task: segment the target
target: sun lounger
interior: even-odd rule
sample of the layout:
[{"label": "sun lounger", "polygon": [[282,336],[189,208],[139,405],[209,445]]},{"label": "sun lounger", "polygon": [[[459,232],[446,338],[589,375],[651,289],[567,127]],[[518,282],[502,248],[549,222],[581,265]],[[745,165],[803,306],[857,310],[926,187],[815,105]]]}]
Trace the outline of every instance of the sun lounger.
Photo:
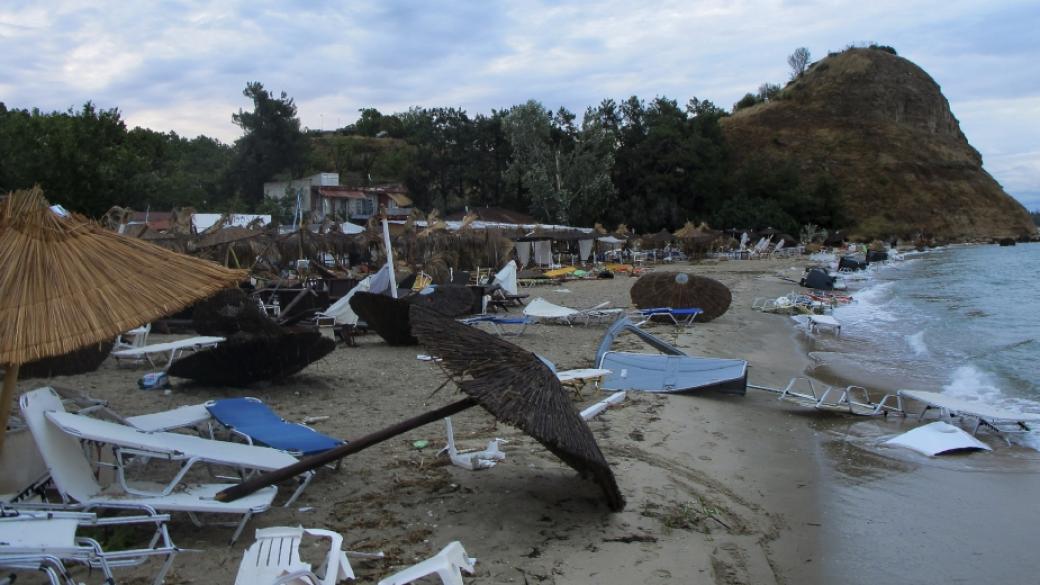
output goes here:
[{"label": "sun lounger", "polygon": [[[462,323],[473,326],[482,323],[489,323],[493,328],[495,333],[500,336],[511,335],[521,336],[533,321],[526,317],[509,318],[511,317],[500,317],[492,315],[481,315],[460,320]],[[512,327],[517,328],[514,330],[508,330],[507,327]]]},{"label": "sun lounger", "polygon": [[449,544],[436,555],[430,558],[379,581],[377,585],[403,585],[413,582],[430,575],[436,574],[444,585],[463,585],[461,570],[473,575],[476,559],[468,557],[460,542],[454,541]]},{"label": "sun lounger", "polygon": [[134,416],[124,418],[117,416],[122,422],[139,430],[147,432],[153,432],[168,431],[188,427],[197,427],[212,420],[212,417],[204,404],[197,404],[193,405],[187,405],[160,412]]},{"label": "sun lounger", "polygon": [[198,336],[174,341],[115,351],[111,354],[118,360],[135,360],[146,359],[155,367],[154,357],[166,355],[166,362],[163,371],[168,370],[171,365],[184,351],[195,351],[215,347],[226,339],[223,337]]},{"label": "sun lounger", "polygon": [[897,395],[923,403],[925,407],[920,414],[920,418],[924,417],[928,410],[935,409],[940,410],[940,415],[950,417],[955,416],[970,417],[976,420],[970,434],[975,435],[981,426],[989,427],[1002,436],[1010,444],[1007,435],[1011,433],[1024,433],[1031,432],[1030,424],[1040,423],[1040,413],[1028,413],[996,407],[982,403],[935,392],[912,390],[899,390]]},{"label": "sun lounger", "polygon": [[[612,371],[602,381],[600,387],[609,391],[632,390],[650,392],[679,392],[695,390],[714,389],[724,392],[745,395],[747,383],[747,361],[743,360],[689,356],[679,349],[633,324],[627,317],[621,317],[609,328],[601,341],[596,354],[596,366]],[[618,335],[625,331],[631,332],[665,355],[644,353],[611,351],[610,348]]]},{"label": "sun lounger", "polygon": [[[46,418],[65,432],[82,440],[93,441],[111,446],[115,459],[114,464],[119,482],[126,492],[138,495],[168,495],[176,489],[181,481],[194,465],[198,463],[230,467],[246,473],[253,471],[269,471],[297,463],[297,458],[284,451],[272,448],[214,440],[186,434],[165,432],[146,432],[121,424],[66,412],[51,411],[46,413]],[[180,462],[180,470],[158,493],[148,490],[141,490],[130,485],[125,475],[130,457],[158,458]],[[301,484],[285,505],[291,504],[297,498],[313,476],[313,471],[301,478]]]},{"label": "sun lounger", "polygon": [[656,308],[639,309],[639,314],[644,320],[635,325],[640,326],[656,316],[666,316],[672,320],[676,327],[687,327],[692,325],[697,316],[703,313],[703,310],[699,308],[680,308],[658,307]]},{"label": "sun lounger", "polygon": [[623,309],[607,309],[608,301],[587,309],[575,309],[554,304],[547,301],[543,298],[539,297],[530,301],[523,311],[525,316],[542,321],[553,321],[569,325],[580,321],[587,325],[591,320],[616,317]]},{"label": "sun lounger", "polygon": [[233,484],[182,484],[181,490],[164,495],[142,496],[128,492],[116,484],[103,487],[94,475],[94,470],[78,439],[62,430],[48,419],[47,412],[64,412],[60,398],[51,388],[42,388],[23,394],[20,399],[20,408],[50,475],[51,481],[65,504],[75,504],[87,511],[94,508],[123,508],[131,506],[170,512],[186,512],[198,526],[197,513],[230,514],[242,516],[232,537],[233,543],[252,515],[268,510],[277,492],[277,488],[270,486],[233,502],[220,502],[214,499],[215,495]]},{"label": "sun lounger", "polygon": [[839,321],[832,316],[828,315],[821,315],[809,314],[807,321],[807,327],[810,333],[814,333],[821,328],[827,329],[833,332],[836,336],[840,337],[842,325]]},{"label": "sun lounger", "polygon": [[226,428],[250,444],[257,443],[300,456],[306,456],[323,452],[341,445],[345,442],[322,434],[302,424],[288,422],[279,416],[260,400],[249,397],[217,400],[208,402],[203,406],[213,418]]},{"label": "sun lounger", "polygon": [[[73,512],[0,506],[0,568],[20,570],[44,571],[53,583],[75,583],[65,567],[65,563],[74,563],[101,570],[108,583],[114,583],[113,568],[141,565],[151,557],[166,557],[153,581],[154,585],[160,585],[179,551],[170,538],[166,526],[169,516],[156,514],[99,518],[93,513]],[[110,552],[104,550],[97,540],[76,535],[81,527],[130,527],[141,524],[154,524],[155,530],[147,546]]]},{"label": "sun lounger", "polygon": [[561,371],[556,374],[562,385],[569,386],[573,388],[578,396],[581,396],[581,391],[586,383],[591,381],[597,384],[606,376],[611,374],[611,370],[600,368],[586,368],[584,369],[576,369]]}]

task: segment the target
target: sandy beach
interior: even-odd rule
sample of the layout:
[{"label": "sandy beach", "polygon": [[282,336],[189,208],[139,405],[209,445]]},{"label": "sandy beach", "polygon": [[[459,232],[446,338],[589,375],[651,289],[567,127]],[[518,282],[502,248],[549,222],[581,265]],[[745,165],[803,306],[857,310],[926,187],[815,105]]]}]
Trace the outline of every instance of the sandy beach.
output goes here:
[{"label": "sandy beach", "polygon": [[[1031,573],[1029,527],[1036,527],[1037,507],[1023,497],[1038,488],[1040,453],[1006,445],[984,460],[933,461],[876,448],[876,438],[913,423],[898,419],[862,419],[824,413],[779,402],[769,394],[749,390],[748,396],[635,394],[589,423],[628,503],[623,513],[609,512],[596,485],[584,480],[534,440],[476,407],[453,418],[459,448],[480,448],[494,437],[505,439],[506,460],[492,469],[474,472],[455,467],[436,454],[444,442],[444,427],[437,422],[347,458],[338,471],[323,469],[297,502],[256,516],[236,545],[227,546],[230,528],[197,528],[177,516],[170,531],[179,547],[203,550],[179,556],[167,583],[233,583],[242,553],[258,527],[285,525],[328,528],[343,533],[348,550],[386,552],[385,560],[353,560],[359,583],[372,583],[458,539],[478,562],[469,583],[708,583],[731,584],[943,582],[998,576],[1020,582]],[[136,380],[148,369],[119,366],[111,358],[96,372],[51,381],[109,401],[110,407],[127,416],[223,397],[256,396],[289,420],[329,417],[312,425],[323,433],[351,439],[457,398],[460,392],[450,385],[435,393],[445,376],[435,364],[416,360],[423,347],[389,347],[374,333],[358,338],[358,347],[344,346],[283,383],[240,389],[206,387],[175,379],[172,392],[137,390]],[[751,310],[752,299],[788,293],[795,285],[778,277],[797,278],[805,259],[693,263],[662,267],[713,277],[731,288],[734,303],[724,317],[678,332],[669,325],[649,325],[651,331],[695,355],[748,359],[751,383],[776,387],[810,371],[831,382],[856,379],[854,368],[816,362],[808,356],[819,348],[786,317]],[[589,367],[606,324],[583,326],[538,325],[509,340],[554,361],[560,369]],[[614,307],[628,307],[632,277],[525,288],[523,292],[566,306],[587,307],[609,300]],[[122,572],[128,583],[148,583],[149,566]],[[574,400],[577,409],[605,396],[591,387]],[[21,392],[49,383],[44,380],[19,380]],[[631,338],[621,338],[619,347],[639,348]],[[284,486],[276,503],[283,503],[291,490]],[[424,450],[412,445],[421,438],[430,442]]]}]

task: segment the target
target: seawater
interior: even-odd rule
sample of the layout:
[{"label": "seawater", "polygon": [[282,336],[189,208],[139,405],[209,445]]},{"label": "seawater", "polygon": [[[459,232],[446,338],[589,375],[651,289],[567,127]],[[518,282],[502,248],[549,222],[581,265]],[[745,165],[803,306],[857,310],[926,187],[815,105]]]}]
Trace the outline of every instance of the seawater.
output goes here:
[{"label": "seawater", "polygon": [[[907,381],[907,388],[930,390],[1032,412],[1040,412],[1040,243],[1005,247],[990,245],[954,246],[921,253],[913,253],[869,271],[869,278],[849,281],[855,303],[835,309],[834,316],[843,323],[843,340],[831,342],[827,349],[842,353],[872,371],[899,372]],[[1040,434],[1034,434],[1027,442],[1040,448]]]}]

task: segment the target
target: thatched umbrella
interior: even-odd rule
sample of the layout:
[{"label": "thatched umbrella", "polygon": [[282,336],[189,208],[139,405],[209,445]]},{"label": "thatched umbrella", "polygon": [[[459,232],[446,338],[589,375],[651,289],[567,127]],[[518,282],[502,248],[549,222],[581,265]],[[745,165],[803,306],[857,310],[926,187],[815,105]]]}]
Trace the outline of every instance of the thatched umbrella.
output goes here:
[{"label": "thatched umbrella", "polygon": [[460,387],[468,396],[458,401],[348,442],[342,446],[304,459],[293,465],[258,476],[218,493],[215,498],[220,501],[232,501],[266,486],[344,457],[408,431],[478,405],[482,406],[498,419],[517,426],[531,435],[568,464],[596,481],[602,488],[611,511],[621,511],[625,502],[614,477],[589,428],[574,409],[553,372],[535,355],[487,333],[461,324],[424,307],[412,305],[411,318],[415,333],[431,351],[443,359],[443,364],[461,378]]},{"label": "thatched umbrella", "polygon": [[[116,337],[120,333],[179,310],[245,278],[247,274],[160,248],[144,241],[115,234],[79,216],[50,210],[40,188],[12,193],[0,206],[0,364],[7,364],[0,403],[0,420],[6,429],[20,364],[62,354]],[[0,449],[5,435],[0,432]]]},{"label": "thatched umbrella", "polygon": [[729,307],[732,300],[732,295],[729,289],[721,283],[706,277],[677,272],[653,272],[641,276],[629,291],[634,305],[640,308],[670,307],[675,309],[697,307],[704,311],[696,320],[700,322],[710,321],[724,314]]},{"label": "thatched umbrella", "polygon": [[414,304],[422,305],[448,317],[458,317],[472,313],[479,307],[476,295],[472,289],[466,286],[440,285],[402,299],[395,299],[384,295],[358,291],[350,300],[350,304],[355,313],[383,338],[390,346],[415,345],[420,342],[413,334],[410,323],[409,307]]},{"label": "thatched umbrella", "polygon": [[234,334],[216,348],[194,353],[174,362],[169,371],[170,376],[190,379],[205,384],[223,386],[244,386],[259,380],[282,380],[302,370],[312,363],[326,356],[335,349],[335,342],[315,330],[288,330],[275,335],[240,333]]}]

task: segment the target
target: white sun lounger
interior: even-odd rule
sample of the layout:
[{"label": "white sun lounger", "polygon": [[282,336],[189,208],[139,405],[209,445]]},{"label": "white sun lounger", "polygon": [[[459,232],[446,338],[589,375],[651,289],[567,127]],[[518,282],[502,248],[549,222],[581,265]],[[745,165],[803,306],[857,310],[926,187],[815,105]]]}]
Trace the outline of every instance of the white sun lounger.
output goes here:
[{"label": "white sun lounger", "polygon": [[207,484],[195,485],[183,484],[181,490],[165,495],[141,496],[121,490],[118,485],[101,486],[94,474],[94,470],[78,439],[60,429],[47,419],[46,412],[63,412],[61,399],[52,389],[45,387],[23,394],[20,399],[20,406],[23,417],[31,432],[55,487],[65,504],[75,504],[82,509],[140,507],[152,510],[187,513],[197,525],[201,525],[195,514],[214,513],[241,515],[232,539],[233,543],[252,515],[269,509],[277,491],[276,487],[270,486],[232,502],[221,502],[214,499],[217,493],[228,488],[233,484]]},{"label": "white sun lounger", "polygon": [[[37,509],[25,509],[2,506],[0,521],[0,568],[46,572],[52,583],[73,582],[65,566],[68,561],[101,570],[108,583],[114,583],[112,568],[135,566],[142,564],[151,557],[166,557],[153,581],[154,585],[161,585],[179,550],[173,543],[166,528],[167,515],[120,516],[100,519],[93,513],[74,512]],[[155,524],[155,532],[146,547],[108,552],[104,550],[97,540],[76,535],[80,527],[110,527]]]},{"label": "white sun lounger", "polygon": [[[145,432],[129,426],[66,412],[52,411],[46,413],[47,419],[67,433],[80,439],[111,445],[115,456],[115,467],[118,479],[126,492],[140,496],[170,495],[196,463],[221,465],[244,471],[270,471],[297,463],[297,458],[281,450],[245,444],[214,440],[192,435],[167,432]],[[148,490],[141,490],[130,485],[126,479],[127,457],[159,458],[180,462],[180,470],[159,493]],[[290,498],[286,505],[293,503],[313,476],[313,472],[309,472],[301,478],[301,484]]]},{"label": "white sun lounger", "polygon": [[114,351],[111,354],[118,360],[137,360],[146,359],[155,367],[154,357],[166,354],[166,363],[162,370],[167,371],[174,361],[185,351],[195,351],[215,347],[220,343],[226,341],[224,337],[199,336],[167,342],[142,346]]},{"label": "white sun lounger", "polygon": [[580,321],[587,325],[593,319],[603,319],[614,318],[623,310],[618,308],[608,309],[609,302],[604,302],[587,309],[575,309],[554,304],[538,296],[529,302],[523,311],[525,316],[542,321],[553,321],[569,325]]},{"label": "white sun lounger", "polygon": [[1003,436],[1010,443],[1006,435],[1012,433],[1022,433],[1031,432],[1030,423],[1040,423],[1040,413],[1028,413],[995,407],[983,403],[934,392],[904,389],[897,392],[899,396],[912,399],[924,404],[926,408],[919,414],[922,419],[929,409],[938,409],[941,416],[962,416],[975,418],[975,423],[971,431],[973,436],[981,426],[987,426]]},{"label": "white sun lounger", "polygon": [[807,326],[810,333],[814,333],[821,328],[826,328],[833,332],[836,336],[840,337],[842,325],[837,319],[829,315],[808,315]]}]

